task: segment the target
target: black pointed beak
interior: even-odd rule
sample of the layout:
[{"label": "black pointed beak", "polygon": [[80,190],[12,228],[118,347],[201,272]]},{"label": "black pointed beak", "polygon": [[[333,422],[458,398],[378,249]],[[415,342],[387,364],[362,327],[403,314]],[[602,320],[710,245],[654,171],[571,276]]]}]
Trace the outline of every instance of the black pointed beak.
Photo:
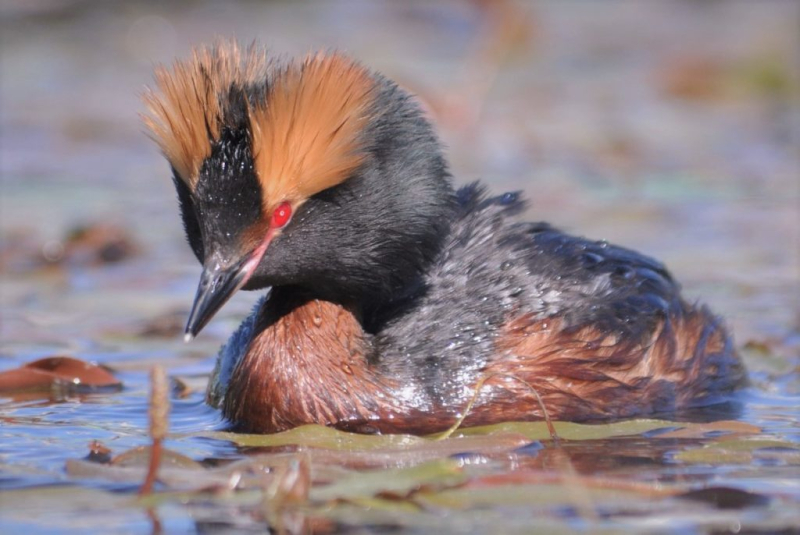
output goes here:
[{"label": "black pointed beak", "polygon": [[246,258],[228,267],[222,267],[218,261],[214,260],[206,263],[200,281],[185,331],[185,340],[189,341],[197,335],[230,298],[238,290],[244,285],[248,277],[248,259]]}]

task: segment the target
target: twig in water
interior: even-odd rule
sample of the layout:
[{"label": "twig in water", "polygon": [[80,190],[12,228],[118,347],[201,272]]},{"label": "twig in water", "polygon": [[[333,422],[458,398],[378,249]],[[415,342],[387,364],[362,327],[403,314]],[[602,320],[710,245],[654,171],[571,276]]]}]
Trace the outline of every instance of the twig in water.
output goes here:
[{"label": "twig in water", "polygon": [[521,383],[531,390],[536,397],[542,412],[552,440],[558,445],[559,438],[554,427],[544,404],[543,400],[537,390],[528,382],[512,374],[506,373],[498,372],[485,375],[480,378],[476,384],[474,393],[461,415],[453,425],[436,438],[436,440],[443,440],[450,437],[462,424],[472,409],[483,387],[488,380],[497,377],[506,377],[517,381]]},{"label": "twig in water", "polygon": [[152,440],[148,470],[143,484],[139,491],[139,495],[143,496],[152,493],[161,459],[162,449],[162,442],[167,434],[169,426],[169,407],[170,409],[168,382],[165,370],[161,366],[157,365],[152,368],[150,376],[151,382],[151,390],[149,408],[149,433]]}]

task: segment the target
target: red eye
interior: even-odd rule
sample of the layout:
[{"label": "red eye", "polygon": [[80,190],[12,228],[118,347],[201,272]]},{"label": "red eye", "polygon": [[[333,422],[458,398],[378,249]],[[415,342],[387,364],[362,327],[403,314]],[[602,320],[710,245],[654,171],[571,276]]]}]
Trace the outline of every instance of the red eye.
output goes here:
[{"label": "red eye", "polygon": [[291,218],[292,214],[292,208],[289,202],[282,202],[274,211],[272,215],[271,220],[270,226],[273,228],[281,228],[287,224]]}]

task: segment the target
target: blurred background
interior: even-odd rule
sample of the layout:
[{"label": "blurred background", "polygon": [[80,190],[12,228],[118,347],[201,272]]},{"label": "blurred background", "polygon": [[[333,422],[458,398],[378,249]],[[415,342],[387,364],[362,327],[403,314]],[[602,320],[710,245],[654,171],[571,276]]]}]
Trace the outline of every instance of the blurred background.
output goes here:
[{"label": "blurred background", "polygon": [[[744,409],[733,429],[764,433],[730,451],[710,447],[736,435],[711,427],[699,430],[702,443],[641,434],[626,440],[573,442],[572,457],[582,472],[653,485],[639,495],[606,493],[597,509],[631,532],[674,530],[728,532],[759,525],[766,532],[788,532],[797,526],[800,354],[800,1],[636,0],[632,1],[399,0],[186,2],[71,0],[2,0],[0,12],[0,373],[44,356],[65,355],[111,367],[122,390],[87,394],[71,384],[26,396],[0,397],[0,532],[161,532],[193,532],[207,519],[211,526],[240,526],[249,519],[263,532],[258,516],[202,492],[192,500],[145,511],[129,498],[137,487],[114,481],[100,484],[104,471],[78,472],[68,463],[107,446],[118,454],[147,444],[148,371],[156,362],[167,368],[173,385],[168,448],[194,461],[239,460],[248,449],[203,434],[225,424],[203,401],[204,384],[219,347],[257,300],[259,294],[240,292],[190,345],[180,336],[201,273],[184,236],[168,165],[140,124],[141,98],[156,63],[168,63],[218,36],[260,41],[277,56],[291,57],[319,49],[344,50],[417,94],[445,143],[457,184],[483,179],[494,191],[523,190],[530,201],[529,220],[546,220],[570,232],[629,246],[664,261],[683,284],[688,298],[704,300],[730,324],[750,372],[752,387],[741,393]],[[334,507],[329,513],[349,525],[428,525],[416,533],[449,526],[453,532],[529,532],[530,525],[558,526],[558,533],[588,528],[574,511],[573,487],[529,486],[506,490],[485,503],[480,492],[460,494],[457,513],[398,510]],[[733,506],[712,492],[706,510],[652,498],[675,480],[690,485],[732,486]],[[527,453],[501,454],[486,469],[511,474],[530,459],[552,470],[542,443],[534,442]],[[695,462],[681,456],[700,444],[706,456]],[[398,472],[377,475],[394,482]]]},{"label": "blurred background", "polygon": [[[684,284],[688,295],[708,302],[732,324],[739,344],[787,356],[798,352],[798,278],[800,270],[800,157],[798,150],[800,75],[799,2],[680,0],[667,2],[379,1],[110,2],[86,0],[5,0],[0,8],[2,43],[0,67],[0,175],[2,358],[18,361],[51,352],[103,355],[110,359],[163,358],[166,346],[173,358],[210,356],[258,296],[245,293],[225,308],[196,345],[184,346],[177,342],[200,270],[185,243],[168,166],[139,124],[140,92],[152,79],[152,68],[219,36],[234,36],[245,43],[258,39],[277,56],[297,56],[320,48],[344,50],[418,94],[445,141],[457,184],[484,179],[495,191],[524,189],[530,201],[529,219],[546,220],[569,231],[638,249],[666,262]],[[166,340],[147,347],[139,334],[161,335]]]}]

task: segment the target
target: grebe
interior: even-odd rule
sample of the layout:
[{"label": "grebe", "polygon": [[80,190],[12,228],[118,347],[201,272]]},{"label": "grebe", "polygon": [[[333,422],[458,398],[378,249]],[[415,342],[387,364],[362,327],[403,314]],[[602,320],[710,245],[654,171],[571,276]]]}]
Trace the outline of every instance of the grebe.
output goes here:
[{"label": "grebe", "polygon": [[187,340],[195,336],[236,290],[270,289],[220,352],[206,398],[238,429],[253,432],[276,432],[311,422],[361,432],[436,432],[454,424],[482,384],[463,425],[543,419],[541,401],[552,419],[580,421],[638,416],[712,404],[744,382],[745,372],[721,321],[705,308],[683,301],[677,284],[661,263],[626,248],[568,235],[546,224],[518,221],[525,204],[516,192],[493,196],[477,183],[453,190],[447,164],[433,129],[409,94],[388,79],[337,53],[312,55],[301,61],[273,62],[255,45],[243,51],[232,41],[196,50],[190,59],[156,70],[156,90],[147,91],[145,123],[171,165],[186,235],[204,269],[186,329]]}]

